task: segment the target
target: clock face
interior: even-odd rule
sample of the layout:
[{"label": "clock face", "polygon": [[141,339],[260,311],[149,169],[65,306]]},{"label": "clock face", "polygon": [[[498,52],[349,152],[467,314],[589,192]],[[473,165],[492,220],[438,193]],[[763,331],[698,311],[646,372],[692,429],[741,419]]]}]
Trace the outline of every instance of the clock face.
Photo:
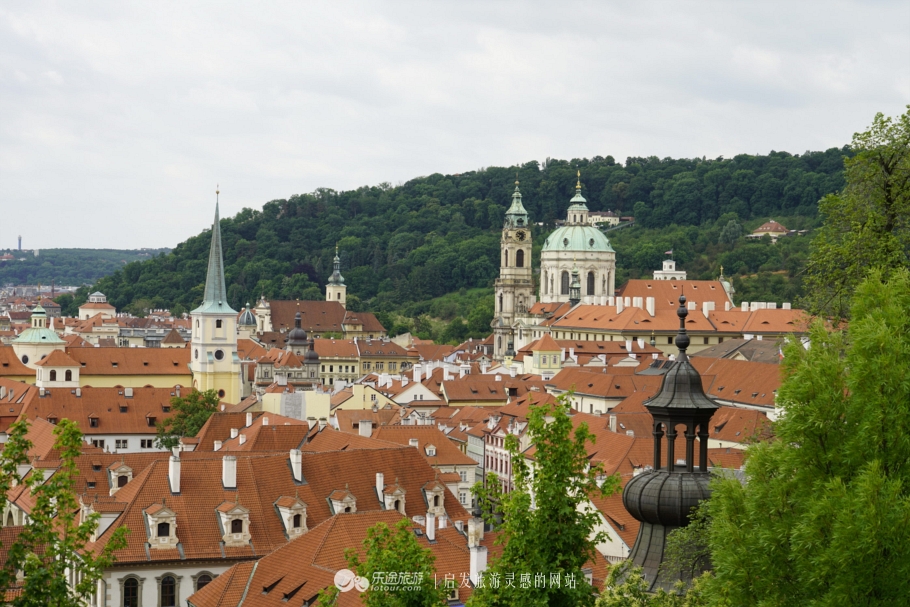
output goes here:
[{"label": "clock face", "polygon": [[526,232],[522,231],[520,231],[516,233],[516,239],[519,241],[523,241],[525,240],[527,236]]}]

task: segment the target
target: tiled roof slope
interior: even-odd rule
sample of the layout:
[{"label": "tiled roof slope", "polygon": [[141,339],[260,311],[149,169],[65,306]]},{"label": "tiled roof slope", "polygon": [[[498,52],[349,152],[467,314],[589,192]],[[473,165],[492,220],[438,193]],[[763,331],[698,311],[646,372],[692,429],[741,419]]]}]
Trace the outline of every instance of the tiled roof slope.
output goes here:
[{"label": "tiled roof slope", "polygon": [[[334,491],[347,490],[356,497],[358,512],[383,509],[376,491],[376,472],[383,472],[387,483],[396,480],[405,490],[405,510],[408,517],[426,514],[427,504],[421,488],[434,480],[435,472],[415,450],[410,448],[392,448],[376,450],[335,451],[324,453],[303,452],[302,467],[304,482],[298,485],[293,479],[288,455],[238,455],[236,462],[236,490],[226,490],[222,485],[222,455],[215,453],[205,458],[189,456],[181,460],[181,493],[171,494],[168,479],[168,460],[155,461],[116,495],[128,503],[119,522],[106,532],[91,549],[99,551],[117,526],[128,526],[127,547],[114,553],[120,564],[159,561],[207,559],[221,560],[258,558],[286,544],[287,540],[282,522],[273,505],[281,496],[297,496],[307,504],[307,526],[311,528],[333,516],[328,498]],[[164,504],[177,514],[176,534],[181,548],[147,550],[148,539],[144,511],[154,504]],[[216,510],[225,502],[239,503],[249,510],[251,542],[243,547],[224,547]],[[453,520],[465,520],[469,515],[446,488],[444,502],[446,511]]]},{"label": "tiled roof slope", "polygon": [[[214,447],[214,441],[218,440],[223,442],[229,439],[232,428],[243,429],[246,424],[247,414],[243,412],[233,412],[219,411],[212,414],[198,432],[196,436],[199,440],[196,451],[213,451]],[[252,413],[254,421],[262,413]]]},{"label": "tiled roof slope", "polygon": [[[372,437],[377,439],[391,442],[408,447],[411,439],[418,439],[418,452],[433,466],[476,465],[476,461],[466,455],[435,426],[418,426],[414,425],[400,426],[384,426],[377,429],[373,432]],[[427,448],[430,444],[436,448],[436,456],[427,455]]]},{"label": "tiled roof slope", "polygon": [[671,310],[675,312],[679,305],[679,296],[684,293],[689,303],[695,302],[697,308],[701,309],[703,302],[713,301],[715,305],[715,310],[724,310],[727,302],[733,304],[720,281],[686,280],[665,280],[633,279],[616,289],[616,295],[626,297],[655,297],[655,309]]},{"label": "tiled roof slope", "polygon": [[0,376],[8,376],[12,375],[17,376],[35,376],[34,371],[23,364],[16,355],[12,346],[4,346],[0,345]]},{"label": "tiled roof slope", "polygon": [[78,348],[68,347],[65,352],[81,366],[81,375],[187,375],[187,386],[190,382],[191,374],[189,368],[191,350],[179,348]]}]

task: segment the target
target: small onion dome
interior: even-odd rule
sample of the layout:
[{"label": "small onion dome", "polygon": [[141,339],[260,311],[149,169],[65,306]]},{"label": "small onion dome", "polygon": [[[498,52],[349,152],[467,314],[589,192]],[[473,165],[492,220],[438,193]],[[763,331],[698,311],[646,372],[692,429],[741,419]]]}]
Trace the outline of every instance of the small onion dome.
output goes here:
[{"label": "small onion dome", "polygon": [[240,316],[238,322],[238,326],[256,326],[256,320],[254,315],[252,314],[249,303],[247,303],[246,307]]},{"label": "small onion dome", "polygon": [[295,315],[295,328],[288,333],[287,342],[288,346],[304,346],[307,342],[307,332],[301,328],[301,313],[298,311]]},{"label": "small onion dome", "polygon": [[676,472],[670,473],[665,470],[654,471],[652,470],[635,475],[627,484],[622,493],[624,506],[631,515],[639,521],[671,527],[687,525],[691,511],[701,501],[709,498],[711,493],[709,486],[712,474],[705,472]]},{"label": "small onion dome", "polygon": [[318,361],[320,356],[316,352],[314,346],[314,341],[311,337],[307,343],[308,349],[304,357],[305,361]]}]

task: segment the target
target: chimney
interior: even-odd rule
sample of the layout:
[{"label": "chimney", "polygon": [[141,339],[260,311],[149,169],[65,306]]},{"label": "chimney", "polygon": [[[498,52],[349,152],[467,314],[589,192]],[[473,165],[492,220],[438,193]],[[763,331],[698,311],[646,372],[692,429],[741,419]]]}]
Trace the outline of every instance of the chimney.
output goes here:
[{"label": "chimney", "polygon": [[219,440],[215,440],[214,442],[213,440],[213,450],[215,451],[219,451],[222,447],[223,443]]},{"label": "chimney", "polygon": [[687,308],[689,311],[693,311],[697,309],[697,303],[693,301],[691,301],[687,303]]},{"label": "chimney", "polygon": [[231,438],[235,438],[237,437],[239,433],[239,429],[237,428],[231,428],[230,433]]},{"label": "chimney", "polygon": [[246,415],[246,422],[245,426],[247,427],[251,426],[253,419],[252,412],[247,412]]},{"label": "chimney", "polygon": [[643,350],[645,346],[645,342],[644,338],[638,338],[637,340],[638,346],[640,350]]},{"label": "chimney", "polygon": [[611,306],[612,306],[616,305],[614,296],[608,296],[606,302],[607,302],[606,305]]},{"label": "chimney", "polygon": [[413,381],[418,382],[418,384],[421,380],[421,365],[418,363],[413,366]]},{"label": "chimney", "polygon": [[623,312],[624,308],[623,302],[623,298],[621,297],[617,297],[616,300],[616,310],[617,314],[619,314]]},{"label": "chimney", "polygon": [[229,455],[223,456],[222,483],[224,490],[232,490],[237,488],[237,460],[235,456]]},{"label": "chimney", "polygon": [[454,526],[459,533],[463,533],[463,521],[459,520],[454,521]]},{"label": "chimney", "polygon": [[245,434],[240,434],[239,437],[239,444],[242,445],[246,443],[247,438]]},{"label": "chimney", "polygon": [[617,429],[617,417],[615,414],[611,414],[610,416],[609,414],[609,429],[613,432],[615,433]]},{"label": "chimney", "polygon": [[409,439],[409,446],[412,447],[416,448],[419,446],[419,442],[417,438],[413,438]]},{"label": "chimney", "polygon": [[767,302],[767,309],[777,309],[777,305],[776,302]]},{"label": "chimney", "polygon": [[643,297],[642,297],[637,296],[632,298],[633,300],[633,307],[640,309],[643,307]]},{"label": "chimney", "polygon": [[624,302],[624,306],[628,308],[628,307],[632,307],[631,301],[631,297],[625,297],[623,298]]},{"label": "chimney", "polygon": [[790,310],[791,308],[791,303],[789,302],[784,302],[781,309],[786,310]]},{"label": "chimney", "polygon": [[631,339],[627,339],[625,343],[627,353],[631,354],[632,352],[632,347],[633,349],[632,343],[633,343]]},{"label": "chimney", "polygon": [[435,542],[436,520],[435,513],[431,512],[427,512],[426,519],[426,535],[427,539],[431,542]]},{"label": "chimney", "polygon": [[302,469],[302,454],[300,450],[296,449],[290,449],[290,460],[293,478],[297,482],[303,482]]},{"label": "chimney", "polygon": [[372,431],[372,420],[361,420],[359,423],[359,435],[367,438],[371,437]]},{"label": "chimney", "polygon": [[376,472],[376,489],[378,496],[382,499],[385,484],[384,481],[384,474],[380,472]]},{"label": "chimney", "polygon": [[318,423],[318,427],[320,432],[324,430],[327,424],[327,422],[326,418],[319,418]]},{"label": "chimney", "polygon": [[732,303],[728,301],[726,301],[724,307],[725,311],[730,311]]},{"label": "chimney", "polygon": [[706,318],[709,316],[709,312],[715,311],[715,302],[711,301],[705,301],[702,305],[702,310],[703,314]]},{"label": "chimney", "polygon": [[315,417],[307,417],[307,419],[306,419],[309,429],[311,429],[317,425],[317,421]]},{"label": "chimney", "polygon": [[655,313],[655,297],[646,297],[646,308],[649,316],[654,317]]},{"label": "chimney", "polygon": [[447,528],[447,526],[448,516],[444,514],[439,517],[438,524],[438,528],[441,529]]},{"label": "chimney", "polygon": [[515,366],[510,366],[510,376],[511,378],[515,378],[517,373],[516,368]]},{"label": "chimney", "polygon": [[477,545],[469,548],[470,554],[470,579],[476,586],[487,567],[487,547]]},{"label": "chimney", "polygon": [[741,306],[741,310],[742,312],[746,312],[749,311],[749,303],[745,301],[743,301]]},{"label": "chimney", "polygon": [[226,407],[225,404],[221,404],[220,407],[220,411],[223,412],[224,412]]},{"label": "chimney", "polygon": [[484,523],[482,518],[473,516],[468,519],[468,547],[471,548],[477,546],[479,546],[484,536]]},{"label": "chimney", "polygon": [[172,493],[176,494],[180,493],[180,485],[181,463],[179,457],[176,453],[170,456],[168,474],[170,489]]}]

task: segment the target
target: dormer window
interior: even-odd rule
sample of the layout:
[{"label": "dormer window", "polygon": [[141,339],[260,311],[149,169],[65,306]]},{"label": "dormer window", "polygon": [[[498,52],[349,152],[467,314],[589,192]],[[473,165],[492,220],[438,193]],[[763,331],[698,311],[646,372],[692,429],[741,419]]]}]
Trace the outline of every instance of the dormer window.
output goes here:
[{"label": "dormer window", "polygon": [[115,467],[110,467],[111,483],[110,495],[113,496],[118,490],[126,485],[132,480],[133,472],[131,468],[121,462],[121,464]]},{"label": "dormer window", "polygon": [[394,510],[404,515],[405,513],[405,491],[399,484],[397,478],[395,483],[384,487],[382,498],[386,510]]},{"label": "dormer window", "polygon": [[445,514],[444,500],[445,494],[445,486],[438,480],[434,480],[424,485],[423,489],[429,512],[433,512],[437,516],[441,516]]},{"label": "dormer window", "polygon": [[330,494],[329,499],[334,514],[343,513],[354,513],[357,511],[356,504],[356,499],[347,487],[343,490],[338,490],[334,491]]},{"label": "dormer window", "polygon": [[99,419],[96,417],[90,417],[89,419],[89,423],[90,427],[95,428],[99,427]]},{"label": "dormer window", "polygon": [[433,445],[427,445],[425,449],[427,457],[435,457],[436,455],[436,447]]},{"label": "dormer window", "polygon": [[177,547],[178,541],[176,534],[176,513],[162,504],[154,504],[148,508],[144,512],[147,518],[147,527],[149,531],[149,546],[153,549],[168,549]]},{"label": "dormer window", "polygon": [[223,535],[222,540],[226,547],[237,546],[244,546],[248,544],[251,538],[249,528],[249,509],[239,504],[232,502],[225,502],[216,509],[218,514]]},{"label": "dormer window", "polygon": [[285,529],[285,533],[289,539],[294,539],[307,532],[306,520],[307,514],[307,504],[297,497],[291,497],[283,496],[274,503],[278,511]]}]

